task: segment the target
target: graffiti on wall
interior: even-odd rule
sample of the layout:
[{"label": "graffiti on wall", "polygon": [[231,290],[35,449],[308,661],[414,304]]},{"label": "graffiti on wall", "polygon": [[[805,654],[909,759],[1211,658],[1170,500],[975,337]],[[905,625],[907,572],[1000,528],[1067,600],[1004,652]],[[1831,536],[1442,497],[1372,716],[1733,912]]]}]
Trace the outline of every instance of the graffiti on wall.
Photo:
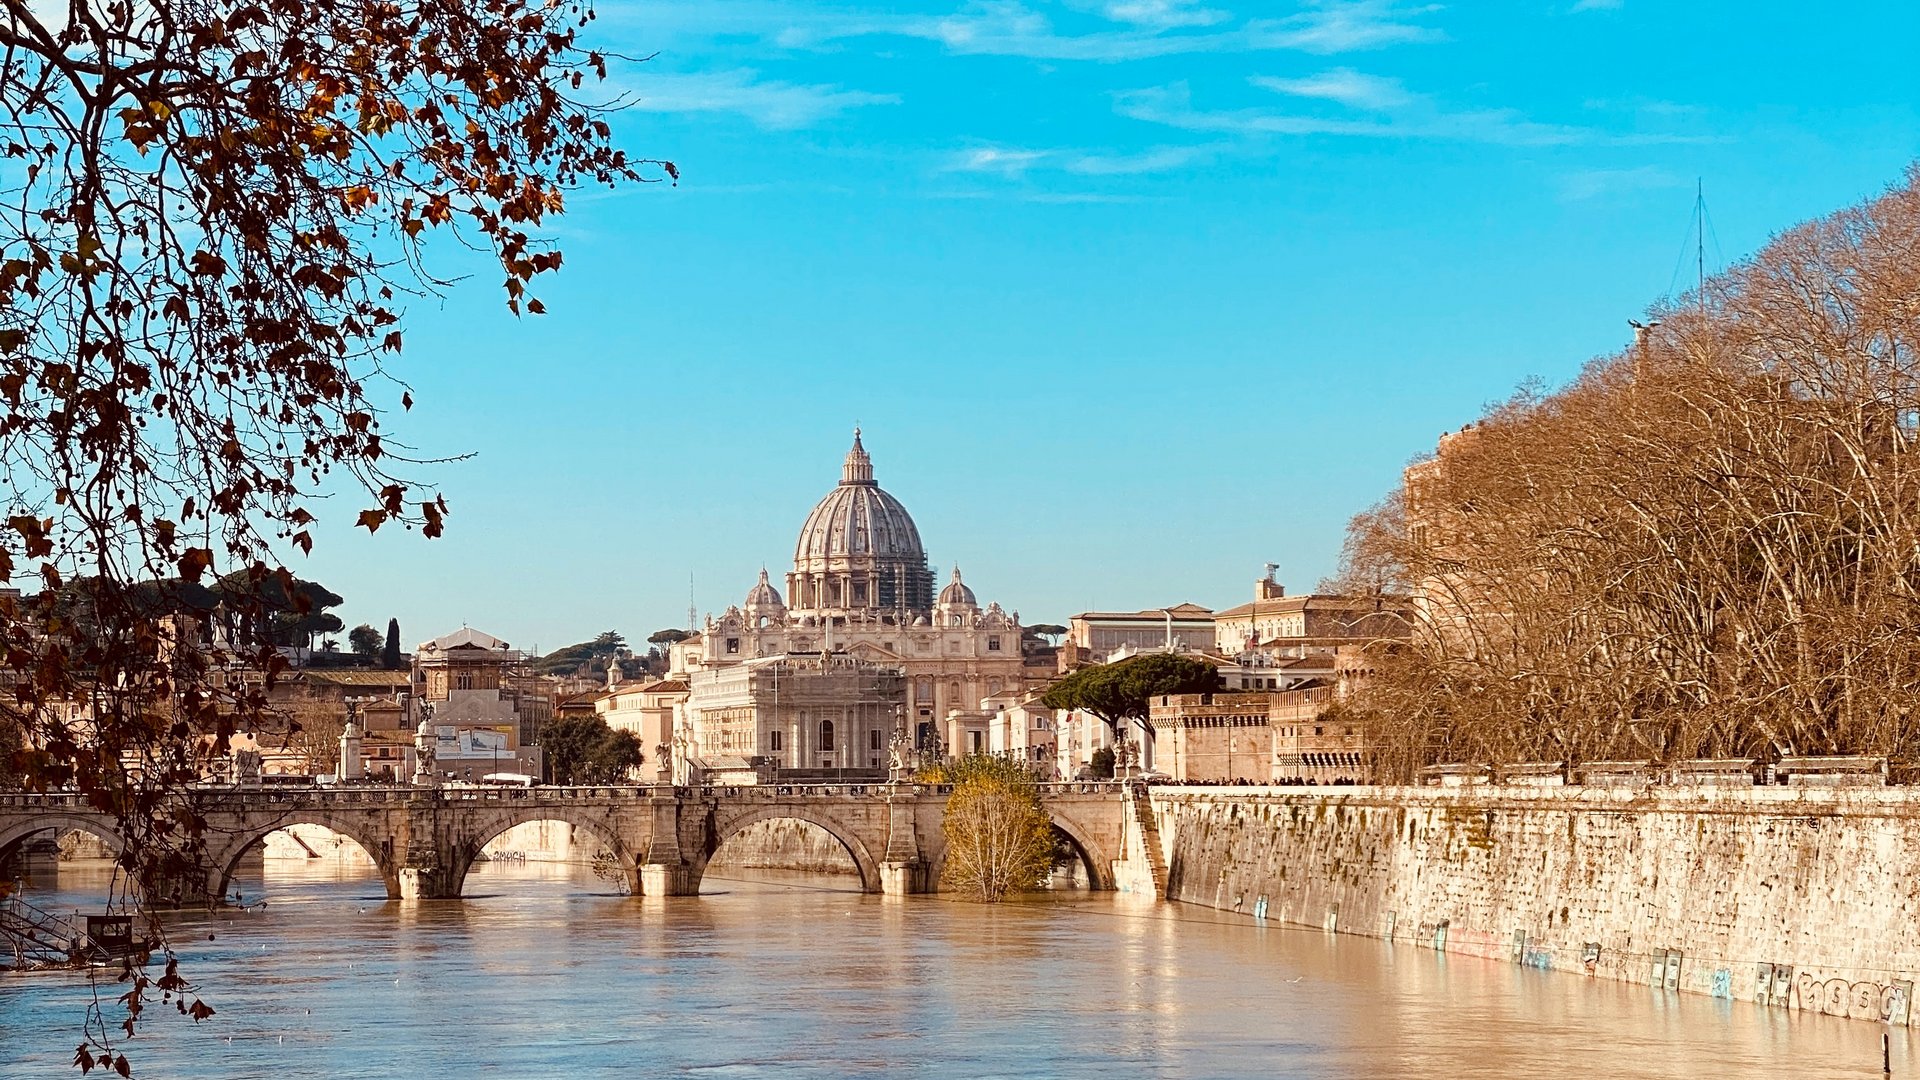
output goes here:
[{"label": "graffiti on wall", "polygon": [[1828,1015],[1906,1025],[1909,1021],[1913,985],[1911,981],[1897,980],[1885,983],[1849,979],[1803,969],[1791,975],[1792,989],[1790,1004],[1799,1009]]}]

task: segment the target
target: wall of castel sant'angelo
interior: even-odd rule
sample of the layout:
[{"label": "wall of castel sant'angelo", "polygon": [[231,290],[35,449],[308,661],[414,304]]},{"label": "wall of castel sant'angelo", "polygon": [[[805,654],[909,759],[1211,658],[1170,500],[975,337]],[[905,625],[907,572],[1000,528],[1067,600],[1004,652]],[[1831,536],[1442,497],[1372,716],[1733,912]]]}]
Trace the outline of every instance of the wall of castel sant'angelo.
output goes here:
[{"label": "wall of castel sant'angelo", "polygon": [[1297,790],[1162,787],[1152,799],[1168,870],[1168,898],[1285,922],[1389,939],[1396,943],[1856,1019],[1920,1024],[1920,1011],[1910,1008],[1920,957],[1920,790],[1901,788],[1364,788]]}]

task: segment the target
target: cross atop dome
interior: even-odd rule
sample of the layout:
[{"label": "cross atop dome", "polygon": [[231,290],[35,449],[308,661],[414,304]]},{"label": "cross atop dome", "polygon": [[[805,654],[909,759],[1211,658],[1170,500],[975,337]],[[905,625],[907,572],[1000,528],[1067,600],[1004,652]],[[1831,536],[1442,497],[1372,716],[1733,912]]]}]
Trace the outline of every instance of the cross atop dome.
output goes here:
[{"label": "cross atop dome", "polygon": [[854,441],[844,463],[842,484],[873,484],[874,480],[871,459],[862,446],[860,427],[855,427],[854,432]]}]

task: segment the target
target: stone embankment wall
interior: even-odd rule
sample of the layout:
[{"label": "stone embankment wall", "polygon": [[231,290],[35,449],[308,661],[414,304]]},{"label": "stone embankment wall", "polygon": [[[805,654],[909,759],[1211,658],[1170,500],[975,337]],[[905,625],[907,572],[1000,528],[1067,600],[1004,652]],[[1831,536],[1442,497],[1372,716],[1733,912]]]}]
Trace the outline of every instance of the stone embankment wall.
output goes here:
[{"label": "stone embankment wall", "polygon": [[1154,788],[1152,801],[1167,866],[1169,899],[1515,963],[1856,1018],[1908,1024],[1914,981],[1920,977],[1920,792],[1912,789],[1682,788],[1633,790],[1570,788],[1344,788],[1304,790]]},{"label": "stone embankment wall", "polygon": [[843,846],[822,828],[794,819],[768,819],[748,825],[724,843],[709,864],[708,874],[725,869],[773,869],[828,874],[856,875],[857,868]]}]

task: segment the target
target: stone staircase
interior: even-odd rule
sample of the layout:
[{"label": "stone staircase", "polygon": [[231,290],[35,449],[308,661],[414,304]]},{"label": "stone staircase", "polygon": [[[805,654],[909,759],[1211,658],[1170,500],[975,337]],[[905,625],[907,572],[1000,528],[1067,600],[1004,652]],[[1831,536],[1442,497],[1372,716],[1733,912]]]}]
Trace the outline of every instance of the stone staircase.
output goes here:
[{"label": "stone staircase", "polygon": [[1145,876],[1140,879],[1137,891],[1144,892],[1150,880],[1153,896],[1157,899],[1166,899],[1168,884],[1168,871],[1160,840],[1157,822],[1146,785],[1135,783],[1127,785],[1125,797],[1127,812],[1136,828],[1129,830],[1126,857],[1129,861],[1137,860],[1142,863]]}]

